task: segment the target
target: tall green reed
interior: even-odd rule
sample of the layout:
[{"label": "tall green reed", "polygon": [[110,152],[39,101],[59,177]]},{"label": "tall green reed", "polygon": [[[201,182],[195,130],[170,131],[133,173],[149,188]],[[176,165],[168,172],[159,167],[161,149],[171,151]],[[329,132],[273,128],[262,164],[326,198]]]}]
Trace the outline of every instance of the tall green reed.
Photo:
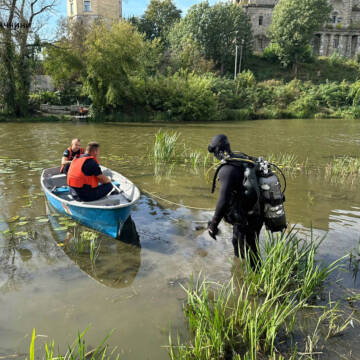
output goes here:
[{"label": "tall green reed", "polygon": [[338,158],[334,158],[331,162],[326,165],[325,172],[326,176],[332,177],[332,180],[343,182],[348,181],[354,181],[360,174],[360,158],[349,156],[348,155]]},{"label": "tall green reed", "polygon": [[155,135],[154,151],[153,153],[155,161],[168,161],[175,160],[177,156],[176,149],[177,142],[180,134],[176,132],[167,132],[160,129]]},{"label": "tall green reed", "polygon": [[[288,354],[278,354],[277,345],[281,337],[290,337],[298,320],[298,313],[307,307],[312,298],[319,292],[322,285],[331,273],[340,266],[342,258],[326,266],[321,266],[315,261],[316,252],[321,242],[316,242],[311,235],[309,240],[299,239],[293,228],[289,233],[278,235],[268,234],[261,249],[261,258],[255,269],[251,266],[250,253],[246,253],[245,260],[239,262],[241,277],[235,276],[223,285],[199,279],[186,290],[188,295],[187,304],[184,310],[187,318],[191,335],[191,341],[182,345],[179,338],[176,346],[170,337],[169,355],[172,360],[179,359],[244,359],[255,360],[259,358],[279,359],[283,356],[288,359],[296,359],[296,348],[289,349]],[[343,331],[349,324],[349,320],[342,325],[332,327],[337,331]],[[335,314],[335,310],[326,312],[323,318],[330,319]]]}]

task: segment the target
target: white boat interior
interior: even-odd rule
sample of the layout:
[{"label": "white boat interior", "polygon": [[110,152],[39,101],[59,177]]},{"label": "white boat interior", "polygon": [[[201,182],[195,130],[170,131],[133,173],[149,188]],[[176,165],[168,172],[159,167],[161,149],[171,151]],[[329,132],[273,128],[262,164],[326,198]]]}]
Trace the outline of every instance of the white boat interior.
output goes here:
[{"label": "white boat interior", "polygon": [[60,167],[45,169],[42,174],[41,181],[45,191],[49,191],[52,195],[59,198],[63,201],[71,203],[75,205],[95,207],[118,207],[127,206],[138,200],[140,193],[137,187],[129,180],[120,174],[105,167],[101,166],[102,171],[104,175],[110,178],[114,186],[114,190],[104,197],[98,200],[89,202],[84,202],[79,199],[74,191],[70,189],[67,183],[67,178],[66,174],[60,174]]}]

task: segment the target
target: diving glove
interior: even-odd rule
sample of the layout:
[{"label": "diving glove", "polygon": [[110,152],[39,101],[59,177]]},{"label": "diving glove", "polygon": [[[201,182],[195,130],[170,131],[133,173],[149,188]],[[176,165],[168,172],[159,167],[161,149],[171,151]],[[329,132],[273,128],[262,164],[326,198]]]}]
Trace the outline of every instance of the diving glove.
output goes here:
[{"label": "diving glove", "polygon": [[217,225],[211,221],[209,221],[208,224],[208,232],[211,237],[215,240],[216,240],[216,235],[217,235],[219,231]]}]

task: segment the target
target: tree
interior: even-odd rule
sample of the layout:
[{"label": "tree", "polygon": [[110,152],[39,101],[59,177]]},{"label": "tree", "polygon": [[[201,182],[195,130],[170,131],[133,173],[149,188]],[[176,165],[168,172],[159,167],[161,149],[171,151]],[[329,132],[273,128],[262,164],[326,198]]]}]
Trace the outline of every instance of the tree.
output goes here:
[{"label": "tree", "polygon": [[246,57],[251,51],[251,45],[252,37],[251,26],[248,18],[243,12],[241,7],[235,4],[227,3],[219,3],[213,6],[209,5],[208,1],[204,1],[191,7],[188,12],[185,18],[181,20],[180,24],[172,30],[176,33],[171,35],[172,40],[171,45],[175,48],[184,43],[188,43],[187,39],[191,39],[196,42],[206,58],[206,59],[214,61],[223,74],[226,69],[230,70],[233,63],[236,45],[240,45],[243,40],[243,53]]},{"label": "tree", "polygon": [[104,23],[94,24],[88,36],[86,43],[86,51],[84,55],[86,60],[86,78],[84,84],[87,92],[93,103],[95,114],[103,112],[110,107],[116,107],[123,104],[126,97],[126,92],[129,88],[129,77],[142,71],[142,57],[144,53],[145,44],[143,35],[138,32],[134,26],[125,21],[121,21],[117,23],[114,23],[110,30]]},{"label": "tree", "polygon": [[286,66],[293,65],[295,74],[297,71],[297,64],[303,60],[307,52],[314,34],[329,18],[331,7],[327,0],[280,0],[274,10],[272,22],[270,29],[271,40],[275,45],[276,53],[283,65]]},{"label": "tree", "polygon": [[2,91],[5,104],[5,111],[10,115],[22,116],[28,114],[28,109],[31,75],[31,66],[34,53],[34,49],[39,48],[39,32],[42,26],[41,20],[44,15],[54,7],[56,0],[2,0],[0,6],[0,22],[7,25],[0,26],[0,58],[3,63],[1,76],[6,80],[1,83],[3,87]]},{"label": "tree", "polygon": [[86,49],[85,44],[87,36],[89,32],[89,27],[84,25],[79,21],[70,21],[65,18],[59,20],[56,37],[59,39],[56,42],[46,45],[43,53],[44,57],[44,66],[46,73],[50,75],[58,88],[64,89],[73,87],[81,81],[82,77],[86,77],[86,62],[84,56]]},{"label": "tree", "polygon": [[167,43],[167,36],[171,28],[176,22],[180,20],[181,16],[181,10],[176,7],[171,0],[151,0],[144,14],[141,18],[132,17],[129,21],[138,27],[139,31],[145,33],[147,39],[152,40],[156,38],[160,38],[163,43]]}]

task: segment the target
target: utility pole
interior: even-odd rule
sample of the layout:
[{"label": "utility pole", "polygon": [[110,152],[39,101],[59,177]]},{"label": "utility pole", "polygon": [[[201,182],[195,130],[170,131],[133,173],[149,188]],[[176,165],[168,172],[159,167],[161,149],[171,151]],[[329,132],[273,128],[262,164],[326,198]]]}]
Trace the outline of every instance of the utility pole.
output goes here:
[{"label": "utility pole", "polygon": [[239,73],[241,73],[242,67],[242,57],[243,53],[244,39],[241,40],[240,55],[239,69]]},{"label": "utility pole", "polygon": [[[235,45],[235,65],[234,76],[234,80],[236,80],[237,72],[237,66],[238,50],[238,45]],[[240,65],[241,67],[241,62]]]}]

